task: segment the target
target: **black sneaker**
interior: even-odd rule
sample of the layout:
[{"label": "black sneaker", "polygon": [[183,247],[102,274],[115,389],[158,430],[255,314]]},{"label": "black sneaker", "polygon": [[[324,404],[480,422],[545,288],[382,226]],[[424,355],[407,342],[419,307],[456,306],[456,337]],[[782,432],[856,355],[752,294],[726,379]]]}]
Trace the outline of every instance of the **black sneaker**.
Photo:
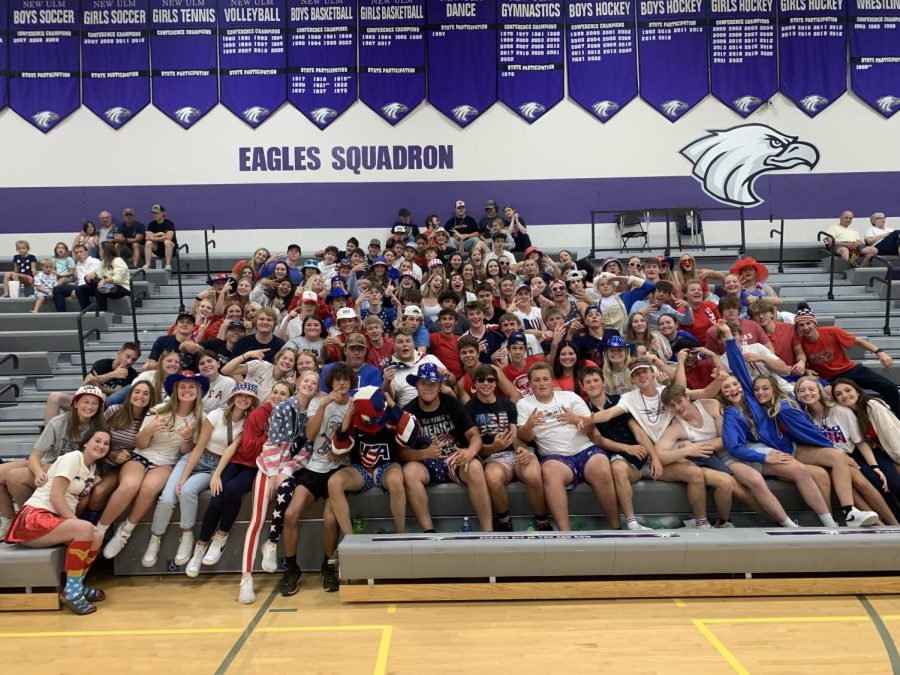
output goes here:
[{"label": "black sneaker", "polygon": [[295,566],[286,569],[280,583],[280,591],[282,596],[291,596],[297,593],[299,589],[301,574],[302,574],[300,568]]},{"label": "black sneaker", "polygon": [[511,519],[503,522],[494,518],[493,527],[495,532],[513,532],[514,530],[513,523]]},{"label": "black sneaker", "polygon": [[536,523],[538,531],[547,531],[551,532],[554,531],[552,526],[549,520],[544,522],[540,522]]},{"label": "black sneaker", "polygon": [[322,583],[323,589],[327,592],[334,592],[338,590],[340,584],[338,574],[337,565],[326,561],[321,568]]}]

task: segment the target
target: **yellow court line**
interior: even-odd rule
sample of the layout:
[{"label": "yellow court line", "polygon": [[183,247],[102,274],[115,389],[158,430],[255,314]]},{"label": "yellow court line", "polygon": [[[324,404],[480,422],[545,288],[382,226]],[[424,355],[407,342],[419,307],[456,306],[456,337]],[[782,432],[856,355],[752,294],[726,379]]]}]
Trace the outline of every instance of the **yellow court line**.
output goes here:
[{"label": "yellow court line", "polygon": [[333,626],[277,626],[257,627],[253,633],[279,633],[302,632],[336,632],[359,631],[381,631],[391,626],[379,625],[337,625]]},{"label": "yellow court line", "polygon": [[701,620],[692,620],[692,623],[728,663],[738,675],[749,675],[749,672],[740,662]]},{"label": "yellow court line", "polygon": [[219,634],[238,634],[243,632],[244,628],[227,628],[219,627],[203,629],[199,628],[181,629],[133,629],[111,630],[70,631],[20,632],[14,632],[0,633],[0,638],[41,638],[52,637],[56,638],[77,637],[143,636],[184,635]]},{"label": "yellow court line", "polygon": [[390,614],[395,614],[397,609],[397,605],[395,604],[389,604],[387,608],[387,613]]},{"label": "yellow court line", "polygon": [[391,642],[393,626],[388,625],[383,627],[381,638],[379,644],[378,652],[374,671],[374,675],[383,675],[386,671],[387,660]]},{"label": "yellow court line", "polygon": [[688,605],[682,600],[678,598],[673,598],[672,600],[675,605],[676,606],[680,608],[684,608]]},{"label": "yellow court line", "polygon": [[[856,616],[827,616],[805,617],[754,617],[732,618],[721,618],[697,619],[705,624],[744,624],[767,623],[816,623],[865,621],[869,621],[869,617],[864,615]],[[886,617],[881,619],[891,619],[900,618],[900,616],[894,617]]]}]

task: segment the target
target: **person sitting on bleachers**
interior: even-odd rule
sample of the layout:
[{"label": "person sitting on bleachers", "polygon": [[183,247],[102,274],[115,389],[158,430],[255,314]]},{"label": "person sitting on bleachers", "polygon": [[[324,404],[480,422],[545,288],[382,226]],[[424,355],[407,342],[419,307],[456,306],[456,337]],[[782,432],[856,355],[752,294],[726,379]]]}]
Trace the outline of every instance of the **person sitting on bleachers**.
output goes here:
[{"label": "person sitting on bleachers", "polygon": [[856,266],[859,256],[862,256],[861,266],[867,266],[872,256],[876,255],[878,251],[874,246],[866,246],[860,234],[850,227],[855,216],[852,211],[843,211],[838,223],[831,226],[827,231],[826,243],[829,247],[836,248],[836,253],[844,260]]},{"label": "person sitting on bleachers", "polygon": [[88,496],[96,482],[95,467],[108,453],[110,436],[106,430],[98,429],[89,434],[76,450],[59,457],[49,468],[45,480],[23,505],[6,538],[7,542],[37,548],[67,545],[65,560],[66,585],[59,595],[60,601],[78,615],[92,614],[96,609],[93,603],[105,599],[104,591],[84,585],[84,578],[102,546],[102,534],[88,521],[79,519],[76,513],[79,501]]},{"label": "person sitting on bleachers", "polygon": [[296,287],[301,285],[303,280],[299,262],[302,253],[300,245],[295,244],[290,244],[287,248],[286,255],[283,257],[277,254],[271,255],[264,265],[259,270],[259,278],[269,277],[273,274],[275,265],[279,262],[283,262],[286,266],[289,277]]},{"label": "person sitting on bleachers", "polygon": [[181,344],[191,342],[196,321],[194,316],[189,313],[182,313],[177,316],[175,323],[175,331],[171,334],[166,334],[155,339],[151,348],[148,359],[143,368],[143,372],[155,370],[157,361],[164,351],[173,351],[179,353],[183,370],[196,370],[196,355],[186,350],[181,350]]},{"label": "person sitting on bleachers", "polygon": [[[235,357],[253,351],[266,350],[262,358],[270,363],[274,362],[275,355],[284,347],[285,342],[274,334],[278,318],[277,312],[269,307],[262,307],[257,312],[254,333],[238,340],[232,351]],[[267,393],[263,395],[261,391],[261,396],[266,399]]]},{"label": "person sitting on bleachers", "polygon": [[867,231],[865,237],[865,242],[867,246],[874,247],[877,251],[878,255],[900,255],[900,230],[895,230],[886,227],[886,217],[884,213],[876,212],[870,216],[871,227]]},{"label": "person sitting on bleachers", "polygon": [[740,277],[743,288],[747,294],[747,302],[751,304],[761,299],[765,299],[777,307],[781,304],[781,300],[770,285],[765,283],[769,275],[768,269],[762,264],[748,256],[740,260],[730,269],[730,273]]},{"label": "person sitting on bleachers", "polygon": [[855,382],[862,387],[877,392],[888,405],[896,416],[900,419],[900,396],[897,385],[882,375],[848,358],[845,351],[855,345],[877,356],[882,366],[886,369],[893,365],[893,360],[884,350],[865,338],[856,336],[837,326],[817,327],[817,318],[807,303],[799,303],[794,326],[800,341],[800,345],[807,357],[807,365],[811,370],[810,374],[814,373],[829,381],[839,378],[844,378]]},{"label": "person sitting on bleachers", "polygon": [[770,340],[770,347],[779,358],[790,367],[792,376],[797,377],[802,376],[806,370],[806,356],[801,347],[793,324],[776,321],[777,313],[775,306],[767,300],[763,298],[749,306],[749,317],[758,323]]},{"label": "person sitting on bleachers", "polygon": [[116,252],[115,246],[112,242],[106,241],[101,244],[101,266],[95,275],[85,279],[85,283],[77,285],[74,292],[82,310],[91,305],[90,300],[93,296],[95,302],[100,311],[107,312],[108,300],[124,297],[131,294],[131,281],[127,264]]},{"label": "person sitting on bleachers", "polygon": [[37,488],[43,485],[48,481],[48,471],[57,458],[80,447],[83,440],[97,430],[105,427],[103,416],[103,403],[106,397],[98,387],[86,384],[78,389],[72,399],[72,409],[68,412],[59,414],[47,423],[28,458],[0,464],[0,539],[5,536],[14,515],[13,500],[22,507]]},{"label": "person sitting on bleachers", "polygon": [[100,260],[89,256],[86,248],[82,245],[77,245],[71,250],[76,261],[74,277],[68,283],[58,284],[53,290],[53,300],[57,312],[66,312],[66,298],[76,297],[75,293],[77,288],[97,278],[102,264]]},{"label": "person sitting on bleachers", "polygon": [[518,438],[525,444],[535,444],[540,458],[546,503],[559,531],[571,531],[567,491],[585,482],[590,485],[611,529],[621,529],[618,506],[608,454],[600,447],[601,437],[592,424],[589,432],[582,431],[576,421],[566,421],[567,414],[583,418],[591,413],[581,397],[572,392],[554,390],[552,368],[547,362],[533,364],[529,370],[529,380],[533,394],[520,399],[517,404]]},{"label": "person sitting on bleachers", "polygon": [[[740,327],[740,334],[736,336],[742,345],[761,344],[771,349],[771,342],[766,332],[754,321],[750,319],[740,319],[741,304],[738,298],[731,296],[726,296],[719,300],[718,309],[722,319],[730,323],[737,323]],[[719,341],[716,326],[711,326],[707,332],[705,340],[705,347],[718,354],[724,353],[724,348]]]}]

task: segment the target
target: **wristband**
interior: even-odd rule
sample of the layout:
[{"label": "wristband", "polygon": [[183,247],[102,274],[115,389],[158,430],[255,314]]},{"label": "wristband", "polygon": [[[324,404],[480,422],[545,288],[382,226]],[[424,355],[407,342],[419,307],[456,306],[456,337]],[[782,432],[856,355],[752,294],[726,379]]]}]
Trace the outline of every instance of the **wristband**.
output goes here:
[{"label": "wristband", "polygon": [[880,469],[879,465],[875,464],[870,464],[869,467],[870,469],[879,470],[881,470]]},{"label": "wristband", "polygon": [[872,353],[876,354],[876,355],[881,353],[885,351],[884,350],[883,348],[878,348]]}]

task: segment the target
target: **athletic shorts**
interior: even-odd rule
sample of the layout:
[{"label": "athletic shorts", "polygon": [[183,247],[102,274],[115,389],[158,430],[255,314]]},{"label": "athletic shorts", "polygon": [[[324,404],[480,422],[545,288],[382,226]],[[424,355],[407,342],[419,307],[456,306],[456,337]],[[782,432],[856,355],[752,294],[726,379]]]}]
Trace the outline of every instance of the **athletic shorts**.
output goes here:
[{"label": "athletic shorts", "polygon": [[503,451],[497,452],[490,455],[484,459],[486,465],[494,462],[500,463],[514,472],[516,461],[516,453],[512,450],[507,450]]},{"label": "athletic shorts", "polygon": [[717,454],[713,454],[706,458],[689,458],[694,464],[702,468],[706,468],[722,472],[730,475],[732,472],[728,467],[726,462],[721,459]]},{"label": "athletic shorts", "polygon": [[[723,460],[726,465],[729,465],[735,462],[741,462],[753,468],[761,474],[763,470],[763,463],[757,462],[748,462],[736,458],[726,453]],[[777,450],[760,443],[747,443],[746,447],[762,454],[766,455]]]},{"label": "athletic shorts", "polygon": [[331,476],[343,467],[339,467],[324,473],[319,473],[305,468],[294,474],[297,486],[303,486],[313,495],[316,500],[320,499],[324,499],[328,497],[328,481]]},{"label": "athletic shorts", "polygon": [[364,485],[362,489],[353,494],[360,494],[373,488],[377,487],[387,492],[383,486],[384,477],[388,470],[393,466],[399,466],[398,462],[389,462],[380,465],[371,470],[360,464],[352,464],[351,467],[357,471],[364,480]]},{"label": "athletic shorts", "polygon": [[626,453],[609,453],[609,460],[611,464],[616,461],[625,461],[631,465],[639,471],[648,463],[649,455],[647,458],[641,459],[633,455]]},{"label": "athletic shorts", "polygon": [[[455,469],[450,467],[444,457],[437,459],[426,459],[421,462],[428,472],[429,480],[429,485],[437,485],[451,482],[462,484]],[[477,457],[472,461],[478,461]]]},{"label": "athletic shorts", "polygon": [[57,528],[66,519],[50,511],[32,506],[25,505],[19,512],[12,524],[6,538],[7,543],[23,543],[32,541],[45,535]]},{"label": "athletic shorts", "polygon": [[96,467],[99,474],[104,477],[118,472],[124,464],[118,464],[109,460],[103,459],[96,463]]},{"label": "athletic shorts", "polygon": [[572,490],[580,484],[584,482],[584,472],[587,464],[591,458],[597,455],[609,456],[604,450],[595,445],[592,445],[574,455],[569,456],[554,454],[545,456],[540,459],[542,465],[547,462],[552,461],[558,461],[568,467],[573,472],[573,481],[567,486],[567,490]]},{"label": "athletic shorts", "polygon": [[133,452],[129,461],[134,461],[140,463],[144,468],[145,473],[156,467],[156,465],[152,463],[148,459],[136,452]]},{"label": "athletic shorts", "polygon": [[165,256],[165,248],[164,243],[160,242],[154,242],[152,246],[152,251],[153,255],[161,258]]}]

